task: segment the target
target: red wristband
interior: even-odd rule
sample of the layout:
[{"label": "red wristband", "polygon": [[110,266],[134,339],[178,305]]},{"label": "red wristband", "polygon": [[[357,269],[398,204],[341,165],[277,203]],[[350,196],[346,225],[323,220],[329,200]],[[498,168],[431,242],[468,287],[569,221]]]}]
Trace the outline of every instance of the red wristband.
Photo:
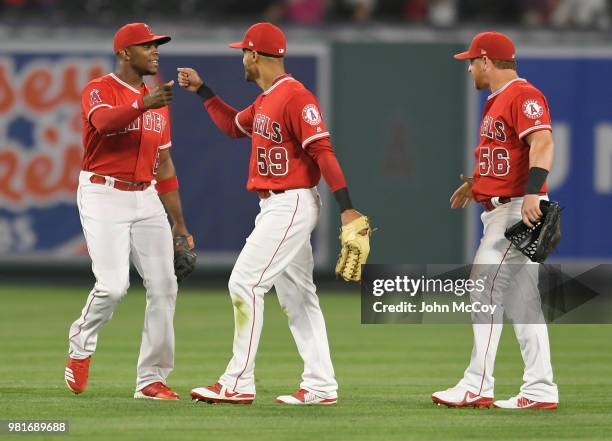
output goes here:
[{"label": "red wristband", "polygon": [[156,185],[156,189],[159,195],[167,193],[171,191],[178,190],[179,186],[178,179],[176,175],[174,176],[157,181]]}]

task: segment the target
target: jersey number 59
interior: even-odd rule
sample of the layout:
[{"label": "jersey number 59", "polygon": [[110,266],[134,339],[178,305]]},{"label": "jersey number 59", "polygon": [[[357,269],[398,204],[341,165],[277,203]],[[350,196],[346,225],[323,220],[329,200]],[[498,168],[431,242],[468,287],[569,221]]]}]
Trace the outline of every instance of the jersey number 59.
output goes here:
[{"label": "jersey number 59", "polygon": [[510,170],[509,154],[508,150],[502,147],[479,147],[479,174],[482,176],[487,176],[491,174],[495,176],[504,176],[508,174]]},{"label": "jersey number 59", "polygon": [[257,159],[258,171],[260,175],[265,176],[271,174],[275,176],[283,176],[287,174],[288,170],[288,163],[289,163],[287,151],[284,147],[273,147],[268,150],[264,147],[257,147]]}]

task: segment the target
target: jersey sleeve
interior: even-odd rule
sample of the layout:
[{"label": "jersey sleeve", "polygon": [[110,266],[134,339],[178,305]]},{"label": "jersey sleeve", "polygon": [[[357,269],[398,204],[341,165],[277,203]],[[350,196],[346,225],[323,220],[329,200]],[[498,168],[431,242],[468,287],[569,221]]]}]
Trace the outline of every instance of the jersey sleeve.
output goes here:
[{"label": "jersey sleeve", "polygon": [[307,90],[304,90],[299,92],[290,99],[286,106],[285,117],[287,124],[291,129],[293,134],[305,150],[311,142],[321,139],[328,138],[330,135],[322,118],[318,102],[312,93]]},{"label": "jersey sleeve", "polygon": [[159,150],[164,150],[169,148],[172,146],[171,137],[171,130],[170,115],[169,111],[165,111],[165,121],[164,126],[162,130],[161,142],[159,146]]},{"label": "jersey sleeve", "polygon": [[94,111],[101,108],[112,108],[115,104],[115,97],[112,88],[108,85],[99,81],[88,83],[84,89],[82,95],[82,111],[87,120],[89,121]]},{"label": "jersey sleeve", "polygon": [[543,95],[538,90],[533,91],[520,94],[513,100],[512,109],[512,118],[515,129],[519,139],[523,139],[527,135],[540,130],[548,130],[552,131],[550,113],[547,101]]},{"label": "jersey sleeve", "polygon": [[252,131],[254,116],[254,108],[252,104],[235,115],[234,122],[237,128],[243,133],[250,138],[252,135]]}]

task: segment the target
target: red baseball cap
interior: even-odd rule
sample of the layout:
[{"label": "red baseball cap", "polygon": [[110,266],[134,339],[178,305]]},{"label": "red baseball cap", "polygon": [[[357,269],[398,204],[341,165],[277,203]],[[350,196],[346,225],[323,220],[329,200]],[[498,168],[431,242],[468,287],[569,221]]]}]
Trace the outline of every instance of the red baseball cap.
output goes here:
[{"label": "red baseball cap", "polygon": [[241,42],[230,43],[229,47],[234,48],[254,50],[263,54],[279,57],[283,57],[286,53],[286,41],[285,36],[282,30],[271,23],[264,22],[252,25],[246,32]]},{"label": "red baseball cap", "polygon": [[496,60],[511,61],[515,59],[515,47],[511,39],[504,34],[497,32],[484,32],[478,34],[474,37],[468,50],[454,55],[454,59],[469,59],[478,58],[486,55],[488,58]]},{"label": "red baseball cap", "polygon": [[153,42],[158,42],[158,44],[164,44],[170,41],[171,37],[164,35],[157,35],[153,34],[149,26],[144,23],[129,23],[120,28],[115,34],[114,39],[114,52],[116,53],[129,46]]}]

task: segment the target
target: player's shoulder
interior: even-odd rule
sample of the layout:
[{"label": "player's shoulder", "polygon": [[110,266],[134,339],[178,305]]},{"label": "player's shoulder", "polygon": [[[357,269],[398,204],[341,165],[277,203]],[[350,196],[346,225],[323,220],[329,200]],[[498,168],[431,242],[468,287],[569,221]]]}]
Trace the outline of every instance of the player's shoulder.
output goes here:
[{"label": "player's shoulder", "polygon": [[304,84],[297,80],[293,79],[285,82],[284,90],[287,101],[297,102],[308,101],[316,101],[316,97]]},{"label": "player's shoulder", "polygon": [[544,97],[544,94],[536,87],[532,84],[526,80],[522,79],[521,81],[517,81],[515,85],[511,90],[511,94],[513,98],[528,96],[534,96]]},{"label": "player's shoulder", "polygon": [[314,95],[303,83],[299,81],[294,79],[293,81],[289,81],[288,84],[289,89],[290,88],[291,92],[297,95],[307,95],[314,96]]},{"label": "player's shoulder", "polygon": [[113,87],[114,83],[110,75],[111,74],[107,74],[93,79],[88,82],[83,90],[88,90],[96,87],[108,89]]}]

